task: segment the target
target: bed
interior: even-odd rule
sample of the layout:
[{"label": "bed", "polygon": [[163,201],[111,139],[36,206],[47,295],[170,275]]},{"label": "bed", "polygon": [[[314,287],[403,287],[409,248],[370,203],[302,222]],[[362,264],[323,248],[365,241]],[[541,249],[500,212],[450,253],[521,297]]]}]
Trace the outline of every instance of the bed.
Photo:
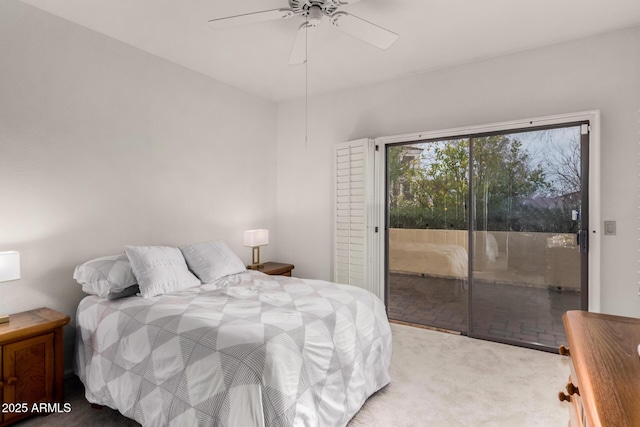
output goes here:
[{"label": "bed", "polygon": [[390,382],[391,333],[383,303],[374,295],[361,288],[322,281],[267,275],[253,270],[229,275],[206,284],[147,298],[136,296],[112,300],[96,295],[87,296],[80,303],[77,312],[77,335],[76,372],[85,386],[87,401],[110,407],[146,426],[345,426],[367,398]]}]

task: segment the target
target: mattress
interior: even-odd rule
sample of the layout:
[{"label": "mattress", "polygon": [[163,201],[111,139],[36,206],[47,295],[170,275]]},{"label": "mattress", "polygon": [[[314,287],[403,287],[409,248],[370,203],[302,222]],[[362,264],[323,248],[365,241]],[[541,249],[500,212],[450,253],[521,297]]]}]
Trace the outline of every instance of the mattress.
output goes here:
[{"label": "mattress", "polygon": [[84,297],[77,310],[77,339],[76,372],[84,384],[87,401],[113,408],[146,426],[345,426],[369,396],[390,382],[389,371],[392,348],[392,336],[383,303],[371,293],[361,288],[322,281],[265,275],[257,272],[248,272],[221,279],[211,284],[148,299],[133,297],[112,301],[93,296]]}]

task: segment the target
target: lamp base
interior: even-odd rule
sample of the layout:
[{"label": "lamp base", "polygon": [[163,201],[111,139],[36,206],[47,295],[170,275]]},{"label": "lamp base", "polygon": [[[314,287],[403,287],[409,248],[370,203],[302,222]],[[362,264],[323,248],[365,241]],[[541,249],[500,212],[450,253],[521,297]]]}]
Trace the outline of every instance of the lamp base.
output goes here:
[{"label": "lamp base", "polygon": [[264,263],[255,263],[257,264],[252,264],[247,266],[248,269],[254,270],[258,270],[264,267]]},{"label": "lamp base", "polygon": [[10,316],[8,315],[4,315],[0,314],[0,324],[4,323],[8,323],[10,319]]}]

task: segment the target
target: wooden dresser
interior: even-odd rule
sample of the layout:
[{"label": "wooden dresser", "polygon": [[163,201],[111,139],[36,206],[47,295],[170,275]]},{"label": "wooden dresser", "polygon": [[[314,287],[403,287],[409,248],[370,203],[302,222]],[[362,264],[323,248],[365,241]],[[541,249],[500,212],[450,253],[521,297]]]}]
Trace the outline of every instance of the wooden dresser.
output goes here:
[{"label": "wooden dresser", "polygon": [[571,374],[565,392],[559,392],[559,398],[570,402],[572,407],[569,425],[573,427],[584,426],[594,427],[607,426],[615,427],[640,426],[640,358],[637,347],[640,343],[640,319],[577,311],[568,311],[563,317],[569,348],[561,346],[560,353],[571,358]]},{"label": "wooden dresser", "polygon": [[0,324],[0,426],[5,426],[35,413],[42,414],[58,408],[49,404],[62,403],[63,395],[64,354],[63,343],[63,327],[71,321],[68,315],[46,308],[33,310],[10,315],[9,323]]}]

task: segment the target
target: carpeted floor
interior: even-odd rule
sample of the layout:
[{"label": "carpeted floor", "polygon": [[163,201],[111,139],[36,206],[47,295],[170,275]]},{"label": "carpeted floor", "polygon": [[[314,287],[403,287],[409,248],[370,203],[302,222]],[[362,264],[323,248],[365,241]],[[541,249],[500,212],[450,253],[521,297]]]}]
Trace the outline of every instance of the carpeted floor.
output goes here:
[{"label": "carpeted floor", "polygon": [[[443,427],[468,426],[562,426],[568,424],[568,404],[558,402],[557,393],[566,383],[569,372],[569,361],[559,355],[473,339],[466,337],[396,324],[392,324],[394,349],[391,372],[392,382],[369,399],[358,414],[349,422],[349,427],[372,426],[393,426],[397,427],[430,426]],[[85,399],[82,385],[75,376],[65,383],[65,401],[71,403],[72,411],[68,414],[54,414],[44,417],[34,417],[16,424],[22,427],[139,426],[116,411],[106,408],[99,410],[92,409]]]},{"label": "carpeted floor", "polygon": [[415,427],[420,426],[449,427],[462,426],[508,426],[531,427],[566,426],[569,419],[569,404],[559,402],[557,394],[567,383],[570,368],[568,359],[555,354],[469,338],[465,336],[445,333],[396,324],[392,324],[394,347],[391,371],[392,383],[370,398],[350,423],[348,427],[373,426]]}]

